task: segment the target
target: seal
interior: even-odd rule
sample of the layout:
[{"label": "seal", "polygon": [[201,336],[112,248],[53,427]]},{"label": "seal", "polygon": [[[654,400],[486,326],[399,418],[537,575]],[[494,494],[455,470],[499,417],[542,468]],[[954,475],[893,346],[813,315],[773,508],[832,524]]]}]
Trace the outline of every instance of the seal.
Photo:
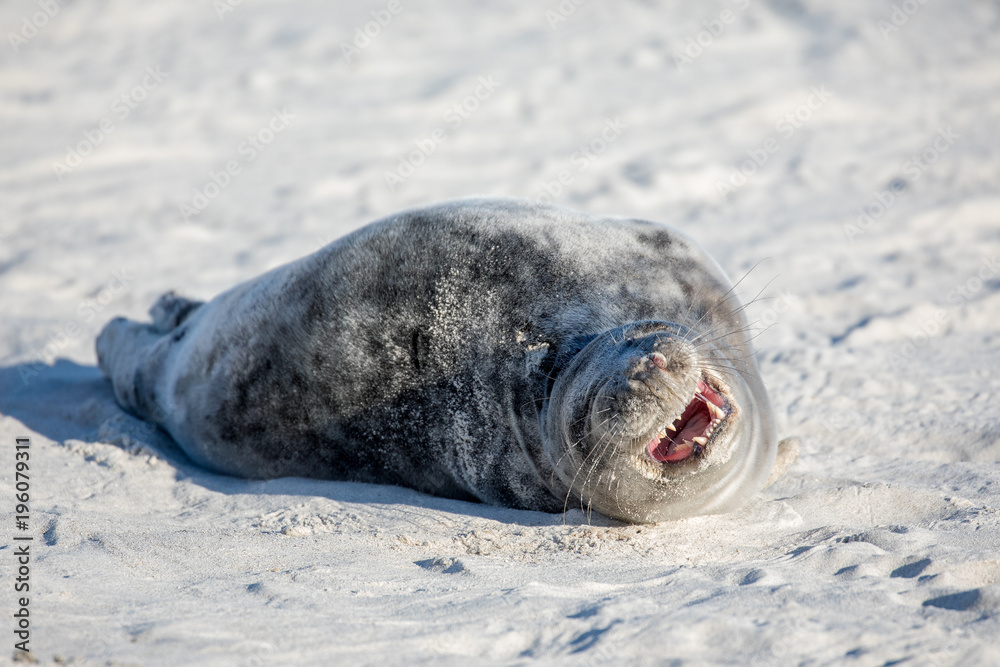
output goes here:
[{"label": "seal", "polygon": [[764,486],[774,466],[777,448],[772,413],[752,350],[748,323],[733,287],[718,264],[682,233],[651,221],[593,215],[528,200],[483,198],[453,201],[405,211],[370,224],[309,255],[239,285],[204,303],[167,293],[151,308],[151,325],[118,318],[108,323],[96,341],[99,364],[123,409],[157,422],[197,464],[221,473],[255,479],[295,476],[399,485],[442,496],[555,513],[576,506],[628,522],[647,523],[736,509]]}]

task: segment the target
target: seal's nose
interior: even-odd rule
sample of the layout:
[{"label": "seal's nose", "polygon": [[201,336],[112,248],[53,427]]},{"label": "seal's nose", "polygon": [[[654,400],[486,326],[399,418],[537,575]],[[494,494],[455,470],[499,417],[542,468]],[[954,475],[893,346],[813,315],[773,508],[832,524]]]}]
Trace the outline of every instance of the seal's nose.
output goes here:
[{"label": "seal's nose", "polygon": [[645,358],[646,366],[658,368],[663,371],[668,371],[667,360],[660,352],[654,352]]},{"label": "seal's nose", "polygon": [[680,352],[666,355],[658,350],[642,356],[633,356],[630,360],[626,374],[633,379],[641,380],[659,376],[663,374],[682,374],[692,366],[691,360],[687,355]]},{"label": "seal's nose", "polygon": [[633,379],[645,379],[655,375],[661,372],[670,372],[670,362],[661,352],[653,352],[642,356],[634,356],[630,358],[627,369],[626,374]]},{"label": "seal's nose", "polygon": [[633,349],[624,367],[624,374],[633,390],[643,393],[650,389],[654,395],[673,396],[686,392],[688,387],[693,385],[700,374],[699,365],[699,356],[695,348],[681,339],[659,335],[653,335],[637,341],[639,349]]},{"label": "seal's nose", "polygon": [[694,347],[682,339],[672,336],[660,334],[654,334],[636,341],[638,350],[633,349],[633,353],[628,364],[629,373],[639,373],[656,374],[658,370],[667,373],[684,373],[697,364],[698,355]]}]

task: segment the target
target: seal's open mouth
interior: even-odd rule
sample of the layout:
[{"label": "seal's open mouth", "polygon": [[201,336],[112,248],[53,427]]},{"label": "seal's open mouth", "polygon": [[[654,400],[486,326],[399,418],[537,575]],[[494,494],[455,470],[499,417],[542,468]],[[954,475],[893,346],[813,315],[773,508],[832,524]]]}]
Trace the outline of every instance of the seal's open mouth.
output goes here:
[{"label": "seal's open mouth", "polygon": [[714,431],[728,415],[730,411],[726,399],[703,379],[698,382],[696,392],[680,416],[667,425],[649,441],[646,447],[649,457],[658,462],[678,462],[683,461],[702,451],[708,443]]}]

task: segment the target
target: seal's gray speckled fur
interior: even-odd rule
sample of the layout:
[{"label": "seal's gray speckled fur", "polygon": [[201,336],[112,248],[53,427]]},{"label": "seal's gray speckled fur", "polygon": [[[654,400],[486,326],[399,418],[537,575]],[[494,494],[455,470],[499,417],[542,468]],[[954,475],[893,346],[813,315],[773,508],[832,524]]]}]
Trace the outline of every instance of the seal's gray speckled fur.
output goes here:
[{"label": "seal's gray speckled fur", "polygon": [[[302,476],[403,485],[434,494],[529,509],[557,511],[580,505],[629,521],[653,521],[732,509],[762,487],[774,463],[775,447],[770,408],[749,345],[746,322],[721,269],[686,237],[665,226],[631,219],[598,217],[522,199],[469,199],[409,210],[369,225],[312,254],[235,287],[204,304],[167,294],[154,306],[152,325],[117,319],[108,324],[96,342],[100,364],[125,409],[158,421],[196,462],[220,472],[251,478]],[[722,382],[739,412],[701,455],[681,464],[661,465],[644,456],[649,434],[684,409],[700,374],[710,374]],[[656,350],[669,360],[670,372],[650,372],[640,365]]]}]

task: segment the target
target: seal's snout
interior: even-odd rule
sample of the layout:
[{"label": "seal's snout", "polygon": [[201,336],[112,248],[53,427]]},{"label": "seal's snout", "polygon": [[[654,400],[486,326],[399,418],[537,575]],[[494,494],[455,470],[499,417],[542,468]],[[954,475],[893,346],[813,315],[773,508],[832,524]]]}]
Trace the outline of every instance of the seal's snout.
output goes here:
[{"label": "seal's snout", "polygon": [[653,335],[633,342],[638,346],[638,350],[633,349],[625,365],[625,373],[628,379],[647,386],[656,394],[676,395],[683,386],[692,386],[698,375],[698,354],[694,347],[682,340],[671,336]]},{"label": "seal's snout", "polygon": [[652,372],[654,368],[665,372],[669,370],[669,366],[667,358],[661,352],[653,352],[645,357],[643,360],[648,370]]},{"label": "seal's snout", "polygon": [[693,359],[681,357],[677,355],[666,356],[660,352],[653,352],[647,355],[633,358],[631,365],[631,375],[637,379],[659,373],[682,373],[695,366]]},{"label": "seal's snout", "polygon": [[707,368],[703,368],[703,362],[696,347],[688,342],[683,335],[661,330],[636,338],[626,340],[624,373],[630,393],[643,408],[635,412],[638,421],[645,421],[651,414],[655,427],[641,436],[647,458],[659,464],[679,463],[693,458],[710,446],[714,438],[735,408],[729,393]]}]

